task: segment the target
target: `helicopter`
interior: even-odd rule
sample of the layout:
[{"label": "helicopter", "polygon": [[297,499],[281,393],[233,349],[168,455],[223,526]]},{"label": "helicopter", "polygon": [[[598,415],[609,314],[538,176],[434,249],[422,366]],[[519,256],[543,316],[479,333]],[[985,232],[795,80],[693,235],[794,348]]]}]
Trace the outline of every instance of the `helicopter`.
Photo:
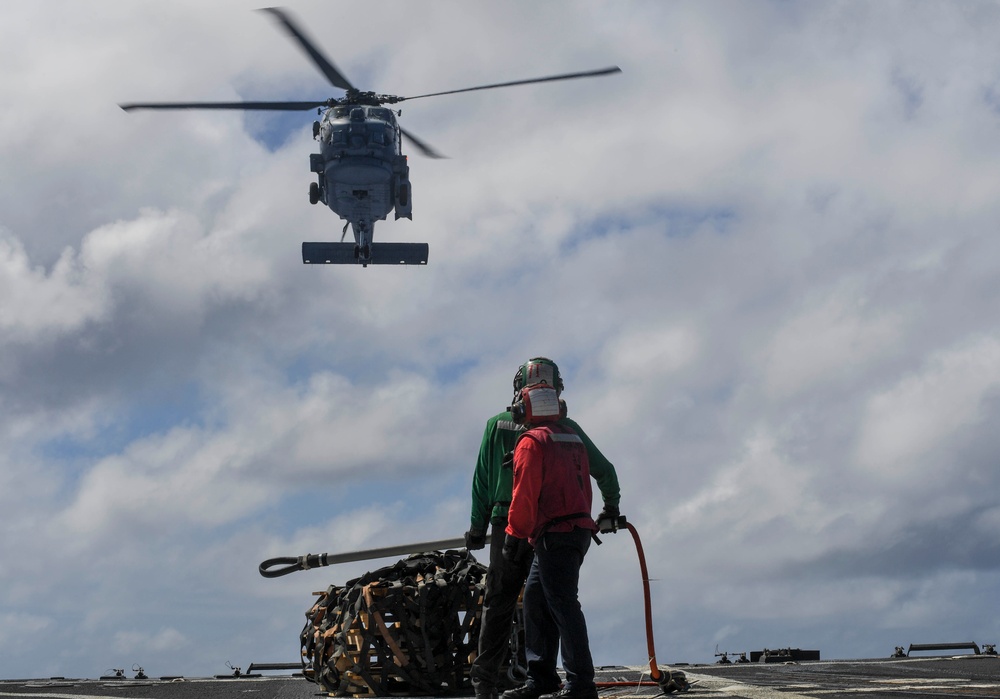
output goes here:
[{"label": "helicopter", "polygon": [[[400,126],[396,118],[401,112],[386,107],[408,100],[519,85],[600,76],[621,72],[617,66],[594,70],[499,83],[406,97],[387,95],[357,89],[334,65],[283,9],[271,7],[260,10],[271,14],[307,55],[333,86],[345,91],[344,97],[313,101],[178,102],[130,103],[118,105],[125,111],[196,109],[305,111],[316,109],[319,117],[312,125],[313,138],[319,143],[320,152],[310,154],[310,169],[316,176],[309,189],[310,204],[324,204],[346,221],[340,242],[302,242],[302,257],[305,264],[403,264],[426,265],[430,247],[425,243],[373,243],[373,228],[376,221],[383,220],[394,210],[396,219],[405,218],[412,220],[412,200],[407,157],[402,151],[403,138],[413,144],[421,154],[431,158],[444,157],[428,144]],[[348,226],[353,230],[354,244],[344,242]]]}]

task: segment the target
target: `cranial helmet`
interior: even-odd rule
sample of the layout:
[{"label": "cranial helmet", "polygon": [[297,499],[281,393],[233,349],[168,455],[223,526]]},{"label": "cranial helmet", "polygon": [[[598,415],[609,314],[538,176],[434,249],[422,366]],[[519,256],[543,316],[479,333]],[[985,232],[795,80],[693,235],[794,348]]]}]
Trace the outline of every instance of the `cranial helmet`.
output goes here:
[{"label": "cranial helmet", "polygon": [[513,381],[515,395],[517,399],[523,388],[537,384],[545,384],[555,389],[558,395],[564,388],[557,364],[550,359],[543,357],[536,357],[529,360],[519,367]]},{"label": "cranial helmet", "polygon": [[556,389],[544,383],[536,383],[523,387],[516,395],[512,405],[507,408],[514,422],[520,424],[537,424],[557,421],[566,416],[566,403],[559,397]]}]

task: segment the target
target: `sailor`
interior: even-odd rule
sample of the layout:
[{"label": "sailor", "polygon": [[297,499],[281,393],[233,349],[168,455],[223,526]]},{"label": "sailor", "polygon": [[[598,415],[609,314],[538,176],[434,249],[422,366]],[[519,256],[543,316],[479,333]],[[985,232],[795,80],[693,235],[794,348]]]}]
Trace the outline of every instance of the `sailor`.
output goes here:
[{"label": "sailor", "polygon": [[[523,388],[519,401],[511,408],[516,421],[521,418],[528,429],[519,437],[514,454],[513,490],[503,551],[504,559],[516,564],[535,551],[523,594],[527,680],[521,687],[504,692],[503,699],[536,699],[543,695],[568,699],[597,699],[593,664],[584,615],[578,597],[579,572],[592,538],[598,528],[591,516],[592,492],[588,455],[583,441],[571,428],[557,424],[565,405],[559,399],[555,389],[542,383]],[[566,685],[560,690],[556,664],[561,649]]]},{"label": "sailor", "polygon": [[[488,525],[492,532],[478,652],[470,672],[478,699],[495,699],[498,687],[509,683],[514,673],[508,671],[508,666],[519,663],[517,658],[511,658],[510,642],[517,602],[532,562],[530,548],[516,561],[504,559],[503,552],[513,487],[513,451],[517,438],[525,432],[525,425],[516,422],[509,409],[487,420],[472,485],[471,527],[466,534],[466,545],[471,550],[483,549]],[[590,475],[596,480],[605,506],[597,519],[601,531],[616,531],[619,513],[620,490],[616,470],[576,422],[562,414],[555,424],[569,429],[582,441],[587,453]],[[557,399],[564,388],[557,364],[545,357],[534,357],[520,366],[514,378],[515,403],[525,387],[542,384],[555,389]],[[556,691],[554,687],[546,686],[546,690]]]}]

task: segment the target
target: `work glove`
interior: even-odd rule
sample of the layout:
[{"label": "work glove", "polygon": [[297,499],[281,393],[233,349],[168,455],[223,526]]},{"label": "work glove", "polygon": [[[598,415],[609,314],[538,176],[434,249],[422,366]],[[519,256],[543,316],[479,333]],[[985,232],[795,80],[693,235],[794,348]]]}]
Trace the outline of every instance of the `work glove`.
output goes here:
[{"label": "work glove", "polygon": [[485,546],[486,532],[473,528],[465,533],[465,546],[469,551],[483,549]]},{"label": "work glove", "polygon": [[613,505],[605,504],[603,509],[596,519],[597,526],[600,533],[615,533],[619,528],[619,523],[620,511],[617,505]]},{"label": "work glove", "polygon": [[532,548],[528,540],[516,537],[507,533],[502,551],[502,555],[507,562],[515,565],[523,563],[532,553]]}]

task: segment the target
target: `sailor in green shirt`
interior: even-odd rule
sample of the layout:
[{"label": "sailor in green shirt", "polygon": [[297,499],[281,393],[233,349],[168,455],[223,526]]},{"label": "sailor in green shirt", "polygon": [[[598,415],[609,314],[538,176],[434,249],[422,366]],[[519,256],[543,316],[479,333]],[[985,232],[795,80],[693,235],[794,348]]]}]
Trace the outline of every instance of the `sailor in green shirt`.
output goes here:
[{"label": "sailor in green shirt", "polygon": [[[477,699],[496,699],[501,672],[509,674],[510,639],[517,601],[531,564],[531,556],[515,564],[506,561],[502,554],[513,483],[512,455],[516,440],[525,428],[515,421],[510,411],[505,411],[489,419],[486,425],[472,484],[471,526],[465,537],[469,550],[484,549],[488,525],[492,525],[490,557],[482,615],[478,655],[470,671]],[[604,503],[604,509],[595,519],[602,532],[616,531],[619,513],[620,490],[616,470],[574,420],[564,417],[559,422],[571,428],[583,441],[587,449],[591,475],[596,481]],[[536,357],[519,367],[514,379],[515,396],[525,386],[545,382],[562,392],[563,386],[557,365],[545,357]],[[516,683],[522,678],[511,678]]]}]

